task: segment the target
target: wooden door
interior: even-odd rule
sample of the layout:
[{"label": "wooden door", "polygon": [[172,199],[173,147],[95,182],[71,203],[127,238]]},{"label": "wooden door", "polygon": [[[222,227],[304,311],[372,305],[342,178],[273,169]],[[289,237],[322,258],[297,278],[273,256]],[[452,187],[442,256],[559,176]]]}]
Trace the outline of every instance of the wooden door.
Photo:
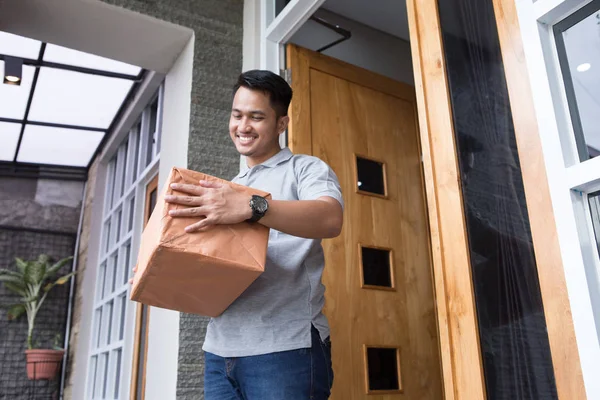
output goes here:
[{"label": "wooden door", "polygon": [[288,45],[287,58],[291,73],[294,92],[289,133],[289,145],[293,152],[315,155],[329,164],[338,175],[345,200],[345,218],[343,232],[338,238],[324,241],[326,264],[323,279],[327,289],[325,311],[331,326],[332,354],[335,377],[332,400],[368,399],[442,399],[443,389],[432,277],[430,245],[418,134],[414,88],[308,50]]}]

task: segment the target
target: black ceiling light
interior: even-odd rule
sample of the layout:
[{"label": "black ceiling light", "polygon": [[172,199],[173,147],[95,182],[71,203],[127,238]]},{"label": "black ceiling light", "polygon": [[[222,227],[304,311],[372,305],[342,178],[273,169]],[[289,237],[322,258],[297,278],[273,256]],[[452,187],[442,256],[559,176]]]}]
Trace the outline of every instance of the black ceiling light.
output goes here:
[{"label": "black ceiling light", "polygon": [[4,78],[3,80],[4,84],[15,85],[21,85],[23,59],[10,56],[4,56]]}]

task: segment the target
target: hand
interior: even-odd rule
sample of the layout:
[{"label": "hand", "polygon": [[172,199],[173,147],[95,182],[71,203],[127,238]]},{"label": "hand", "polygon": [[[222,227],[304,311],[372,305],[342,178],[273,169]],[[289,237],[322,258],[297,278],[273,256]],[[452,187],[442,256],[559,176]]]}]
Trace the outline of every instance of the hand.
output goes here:
[{"label": "hand", "polygon": [[218,182],[200,181],[199,185],[185,184],[171,184],[171,188],[179,192],[187,193],[187,196],[177,195],[171,195],[165,196],[165,202],[187,206],[187,208],[176,210],[170,210],[169,215],[173,217],[196,217],[201,218],[201,220],[185,228],[186,232],[193,232],[207,229],[211,226],[219,224],[234,224],[239,223],[251,218],[252,212],[249,204],[251,197],[235,190],[229,185]]},{"label": "hand", "polygon": [[[132,269],[134,276],[137,271],[137,263],[133,268],[134,269]],[[133,282],[134,278],[132,277],[128,280],[129,284],[133,284]]]}]

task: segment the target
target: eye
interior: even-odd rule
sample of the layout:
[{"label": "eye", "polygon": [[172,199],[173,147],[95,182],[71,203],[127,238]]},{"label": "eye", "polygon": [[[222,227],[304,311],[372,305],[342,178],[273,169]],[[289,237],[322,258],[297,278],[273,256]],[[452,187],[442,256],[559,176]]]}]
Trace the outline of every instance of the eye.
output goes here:
[{"label": "eye", "polygon": [[263,117],[259,116],[254,116],[252,119],[256,121],[260,121],[264,119]]},{"label": "eye", "polygon": [[237,114],[232,114],[232,116],[233,118],[238,120],[241,119],[241,115]]}]

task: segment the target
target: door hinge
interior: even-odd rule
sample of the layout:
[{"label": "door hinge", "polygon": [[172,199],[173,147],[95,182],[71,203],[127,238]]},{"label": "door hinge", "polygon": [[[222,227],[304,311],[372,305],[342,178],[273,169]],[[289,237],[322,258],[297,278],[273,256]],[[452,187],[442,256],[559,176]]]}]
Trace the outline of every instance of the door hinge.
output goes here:
[{"label": "door hinge", "polygon": [[280,74],[291,87],[292,84],[292,72],[290,68],[286,68],[288,69],[283,69]]}]

